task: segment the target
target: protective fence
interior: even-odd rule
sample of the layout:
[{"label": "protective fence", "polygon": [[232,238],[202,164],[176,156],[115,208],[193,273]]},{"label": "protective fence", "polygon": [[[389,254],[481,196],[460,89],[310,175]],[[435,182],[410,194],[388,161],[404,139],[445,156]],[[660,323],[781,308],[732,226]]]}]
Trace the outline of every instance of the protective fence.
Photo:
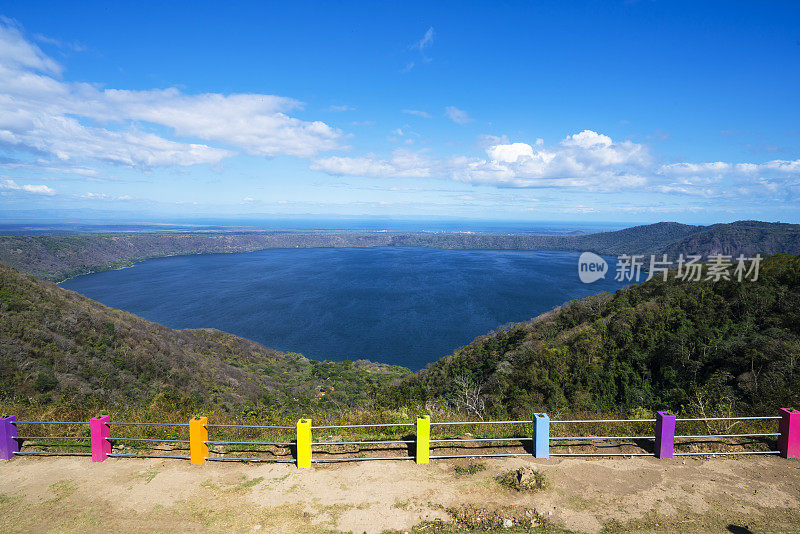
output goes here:
[{"label": "protective fence", "polygon": [[[680,418],[666,412],[658,412],[655,419],[613,419],[551,420],[547,414],[535,414],[531,420],[499,421],[431,421],[429,416],[419,416],[415,422],[313,426],[311,419],[301,419],[293,426],[230,424],[209,424],[206,417],[195,417],[187,423],[131,422],[111,421],[107,414],[87,421],[17,421],[14,415],[0,419],[0,459],[10,460],[16,456],[86,456],[99,463],[109,458],[152,458],[186,460],[197,465],[210,461],[268,462],[294,463],[300,468],[308,468],[316,462],[399,460],[425,464],[434,459],[526,456],[534,458],[620,456],[654,456],[658,458],[672,458],[677,456],[744,455],[779,455],[785,458],[800,458],[800,411],[782,408],[777,416],[755,416]],[[156,437],[127,437],[111,431],[113,427],[167,428],[184,435],[187,439]],[[766,428],[774,425],[778,423],[776,432],[765,431],[745,433],[716,432],[690,433],[702,424],[707,430],[712,422],[733,425],[745,423]],[[384,432],[388,430],[409,434],[391,439],[347,439],[335,436],[329,440],[314,441],[313,435],[352,432]],[[88,428],[89,435],[73,436],[18,434],[18,428],[58,428],[59,424]],[[470,432],[457,437],[447,437],[448,432],[465,428],[493,428],[525,429],[527,435],[474,437]],[[240,440],[209,439],[218,429],[269,433],[284,438]],[[82,452],[67,451],[23,450],[45,447],[68,442],[72,448],[87,449]],[[598,447],[599,442],[609,444],[615,451],[572,452],[573,448],[588,446]],[[652,431],[617,436],[612,429],[620,428],[648,428]],[[712,445],[734,450],[695,450],[698,444]],[[357,448],[355,455],[341,455],[342,451],[331,452],[331,448]],[[138,450],[151,445],[149,453],[123,453],[127,446]],[[581,429],[602,429],[601,435],[583,435]],[[366,453],[391,451],[392,455],[375,456]],[[620,450],[623,446],[636,447],[637,451],[625,452]],[[745,445],[754,446],[768,450],[743,450]],[[261,456],[241,456],[255,449]],[[638,452],[652,445],[652,452]],[[445,436],[432,435],[432,429]],[[566,428],[579,431],[563,433]],[[677,435],[676,428],[685,429]]]}]

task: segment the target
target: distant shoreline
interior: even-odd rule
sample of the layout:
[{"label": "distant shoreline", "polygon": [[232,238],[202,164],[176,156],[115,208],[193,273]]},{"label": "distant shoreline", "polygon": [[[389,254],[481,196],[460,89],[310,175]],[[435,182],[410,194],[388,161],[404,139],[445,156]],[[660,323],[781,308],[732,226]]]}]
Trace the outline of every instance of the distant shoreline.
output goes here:
[{"label": "distant shoreline", "polygon": [[506,233],[349,231],[345,232],[289,232],[271,231],[238,233],[224,232],[69,234],[0,236],[0,261],[27,274],[59,283],[79,275],[129,267],[142,260],[160,257],[215,253],[234,253],[283,248],[402,247],[417,247],[462,250],[531,250],[590,251],[601,255],[616,256],[623,254],[669,254],[675,257],[680,253],[708,255],[714,253],[737,255],[800,253],[800,225],[754,221],[741,221],[737,223],[697,226],[666,222],[614,231],[573,235]]}]

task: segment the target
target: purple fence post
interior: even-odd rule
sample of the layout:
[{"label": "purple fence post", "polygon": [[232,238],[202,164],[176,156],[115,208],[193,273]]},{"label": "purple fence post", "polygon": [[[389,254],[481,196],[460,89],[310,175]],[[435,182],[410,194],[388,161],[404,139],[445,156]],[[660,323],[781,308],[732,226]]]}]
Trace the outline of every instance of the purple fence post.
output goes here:
[{"label": "purple fence post", "polygon": [[111,452],[110,431],[110,415],[105,415],[90,419],[90,433],[92,462],[101,462],[105,460]]},{"label": "purple fence post", "polygon": [[781,435],[778,440],[778,446],[780,454],[783,458],[800,458],[800,411],[783,408],[780,411],[779,431]]},{"label": "purple fence post", "polygon": [[674,442],[676,420],[676,416],[663,411],[658,411],[656,417],[655,446],[655,456],[658,458],[673,458]]},{"label": "purple fence post", "polygon": [[9,460],[13,458],[15,453],[19,451],[19,445],[17,437],[16,419],[14,415],[11,415],[0,419],[0,459]]}]

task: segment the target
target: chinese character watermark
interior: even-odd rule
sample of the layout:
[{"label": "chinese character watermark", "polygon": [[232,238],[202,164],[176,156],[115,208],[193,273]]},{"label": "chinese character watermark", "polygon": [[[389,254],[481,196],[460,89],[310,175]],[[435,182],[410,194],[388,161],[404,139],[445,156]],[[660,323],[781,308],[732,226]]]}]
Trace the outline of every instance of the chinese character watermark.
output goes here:
[{"label": "chinese character watermark", "polygon": [[[742,253],[734,259],[731,255],[711,254],[704,259],[701,255],[680,255],[674,260],[669,259],[668,254],[650,255],[648,263],[643,255],[632,255],[622,254],[617,257],[614,281],[636,283],[640,281],[644,270],[647,274],[645,280],[656,278],[666,281],[672,271],[675,280],[696,282],[701,281],[717,282],[722,281],[758,281],[762,257],[759,253],[752,257],[745,257]],[[600,255],[585,251],[579,258],[578,272],[580,280],[585,283],[592,283],[607,276],[608,264]]]}]

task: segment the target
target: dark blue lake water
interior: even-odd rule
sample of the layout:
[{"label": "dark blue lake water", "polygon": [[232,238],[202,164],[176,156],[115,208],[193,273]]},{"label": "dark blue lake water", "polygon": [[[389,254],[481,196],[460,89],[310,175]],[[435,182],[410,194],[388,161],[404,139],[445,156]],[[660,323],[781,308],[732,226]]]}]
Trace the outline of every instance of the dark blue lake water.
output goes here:
[{"label": "dark blue lake water", "polygon": [[61,285],[115,308],[119,308],[173,328],[212,327],[252,339],[278,350],[298,352],[319,360],[367,359],[418,369],[503,324],[527,320],[566,301],[622,286],[613,280],[615,259],[607,258],[611,275],[590,285],[581,283],[577,274],[578,253],[553,251],[444,250],[421,248],[352,248],[348,249],[279,249],[245,253],[183,256],[148,260],[127,269],[91,274],[65,281]]}]

